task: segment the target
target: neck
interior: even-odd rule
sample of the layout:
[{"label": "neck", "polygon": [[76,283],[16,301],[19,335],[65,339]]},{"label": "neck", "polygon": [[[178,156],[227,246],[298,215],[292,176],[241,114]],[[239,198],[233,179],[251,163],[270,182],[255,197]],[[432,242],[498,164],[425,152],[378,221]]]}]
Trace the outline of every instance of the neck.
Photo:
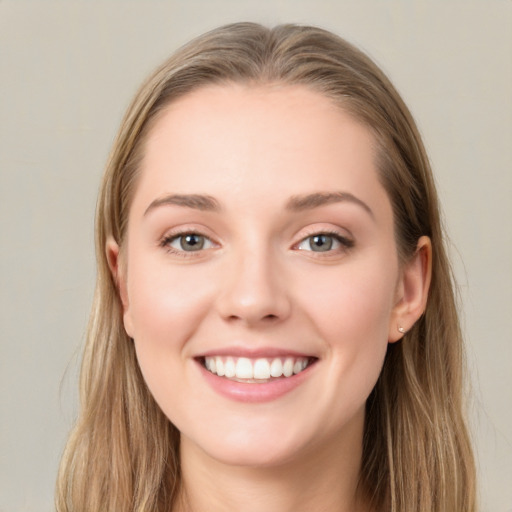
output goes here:
[{"label": "neck", "polygon": [[358,496],[357,487],[360,470],[362,447],[361,441],[339,439],[321,446],[315,446],[300,455],[281,464],[268,467],[254,467],[229,465],[211,458],[189,440],[181,438],[182,488],[174,512],[259,512],[266,510],[285,512],[308,512],[312,510],[326,512],[365,512],[369,510]]}]

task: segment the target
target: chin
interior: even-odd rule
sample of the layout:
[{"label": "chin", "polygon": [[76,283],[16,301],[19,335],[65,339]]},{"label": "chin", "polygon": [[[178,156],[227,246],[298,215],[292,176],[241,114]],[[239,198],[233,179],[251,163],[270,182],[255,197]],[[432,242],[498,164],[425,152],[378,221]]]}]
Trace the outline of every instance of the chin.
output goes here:
[{"label": "chin", "polygon": [[267,469],[284,465],[291,462],[297,457],[299,450],[289,447],[279,446],[275,446],[268,443],[264,445],[252,443],[251,444],[223,443],[221,444],[217,443],[207,454],[219,463],[225,465],[257,469],[258,468]]},{"label": "chin", "polygon": [[260,468],[269,468],[282,466],[309,457],[318,447],[318,437],[311,425],[304,424],[300,427],[292,428],[292,423],[289,418],[273,422],[259,418],[259,420],[243,424],[237,424],[236,427],[210,422],[208,436],[205,431],[192,433],[190,437],[182,436],[182,455],[186,450],[197,451],[222,464],[241,467]]}]

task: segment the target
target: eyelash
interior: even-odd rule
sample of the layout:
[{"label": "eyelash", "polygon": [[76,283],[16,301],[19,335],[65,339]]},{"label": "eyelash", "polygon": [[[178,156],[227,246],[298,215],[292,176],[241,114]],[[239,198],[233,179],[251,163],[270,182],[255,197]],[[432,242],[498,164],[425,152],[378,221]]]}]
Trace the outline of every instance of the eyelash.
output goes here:
[{"label": "eyelash", "polygon": [[193,257],[195,253],[201,253],[208,249],[199,248],[197,251],[193,251],[179,250],[171,246],[171,243],[184,237],[189,236],[195,236],[200,237],[211,244],[215,245],[209,237],[200,233],[196,231],[190,230],[169,234],[164,236],[158,244],[168,252],[178,256],[186,258],[189,257]]},{"label": "eyelash", "polygon": [[[321,253],[325,253],[323,257],[348,250],[354,247],[354,241],[344,236],[333,230],[323,230],[312,232],[304,237],[296,244],[293,247],[306,252]],[[200,248],[196,251],[179,250],[172,247],[171,243],[185,236],[197,236],[213,245],[216,245],[209,237],[198,232],[192,230],[169,234],[164,236],[159,243],[160,246],[170,253],[186,258],[189,257],[193,257],[195,253],[199,254],[211,248],[209,247],[206,249]],[[325,251],[318,251],[299,249],[297,248],[308,240],[320,236],[324,236],[332,238],[343,247],[336,249],[329,249]]]},{"label": "eyelash", "polygon": [[298,247],[306,241],[315,237],[324,236],[329,237],[333,239],[341,245],[341,247],[337,249],[330,249],[326,251],[316,251],[310,250],[305,252],[321,253],[325,253],[323,255],[324,257],[346,251],[354,247],[355,244],[353,240],[342,235],[334,230],[321,230],[312,232],[300,240],[294,247]]}]

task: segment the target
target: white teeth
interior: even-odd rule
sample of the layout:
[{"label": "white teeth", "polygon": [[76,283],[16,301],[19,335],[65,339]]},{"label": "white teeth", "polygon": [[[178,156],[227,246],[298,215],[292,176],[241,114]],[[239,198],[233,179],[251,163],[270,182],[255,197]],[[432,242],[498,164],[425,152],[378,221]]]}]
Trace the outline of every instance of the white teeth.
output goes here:
[{"label": "white teeth", "polygon": [[279,359],[274,359],[271,364],[270,367],[270,375],[273,377],[281,377],[283,374],[283,368],[282,361]]},{"label": "white teeth", "polygon": [[293,367],[293,373],[295,374],[299,373],[305,369],[307,365],[307,361],[303,359],[300,359],[296,361]]},{"label": "white teeth", "polygon": [[237,378],[242,379],[253,379],[253,368],[251,362],[248,358],[239,358],[236,364],[235,370],[235,374]]},{"label": "white teeth", "polygon": [[272,375],[271,371],[271,367],[267,359],[257,359],[254,364],[254,372],[253,377],[256,379],[269,379]]},{"label": "white teeth", "polygon": [[224,371],[225,375],[227,378],[231,378],[235,377],[236,373],[236,369],[234,360],[230,357],[228,357],[225,363],[224,367]]},{"label": "white teeth", "polygon": [[216,357],[204,357],[204,364],[207,370],[214,374],[232,379],[268,381],[270,378],[289,377],[299,373],[308,367],[309,362],[309,358],[303,357],[288,357],[284,359],[278,358],[264,358],[252,359],[244,357],[239,358],[215,356]]},{"label": "white teeth", "polygon": [[302,369],[302,366],[301,361],[297,360],[294,364],[293,369],[293,373],[295,374],[299,373]]},{"label": "white teeth", "polygon": [[294,360],[291,358],[287,358],[284,363],[283,368],[283,373],[285,377],[290,377],[292,374],[293,376]]},{"label": "white teeth", "polygon": [[217,375],[220,376],[224,376],[225,374],[224,368],[224,364],[221,358],[220,357],[216,357],[218,358],[215,358],[216,370]]}]

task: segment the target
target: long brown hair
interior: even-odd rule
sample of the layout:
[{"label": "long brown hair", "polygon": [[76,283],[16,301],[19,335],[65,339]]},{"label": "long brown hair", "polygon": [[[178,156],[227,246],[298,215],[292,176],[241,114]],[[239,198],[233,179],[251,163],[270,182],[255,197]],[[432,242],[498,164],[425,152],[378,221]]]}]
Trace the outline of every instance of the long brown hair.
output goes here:
[{"label": "long brown hair", "polygon": [[125,115],[105,172],[97,205],[96,234],[98,277],[81,372],[80,414],[63,456],[57,486],[57,511],[62,512],[158,512],[171,509],[180,485],[179,433],[157,406],[141,376],[132,343],[124,331],[118,292],[108,266],[105,247],[108,237],[113,237],[122,248],[130,205],[136,184],[145,138],[164,107],[177,98],[207,84],[238,83],[271,83],[300,84],[327,96],[370,128],[376,141],[379,176],[393,205],[397,247],[403,262],[412,256],[421,235],[431,237],[433,253],[432,281],[425,313],[400,342],[389,345],[382,373],[367,403],[360,488],[376,510],[398,512],[471,512],[475,510],[475,468],[464,416],[463,347],[454,294],[454,283],[445,250],[436,191],[426,153],[411,114],[388,79],[368,57],[336,35],[314,27],[284,25],[271,29],[249,23],[238,23],[211,31],[180,49],[143,84]]}]

